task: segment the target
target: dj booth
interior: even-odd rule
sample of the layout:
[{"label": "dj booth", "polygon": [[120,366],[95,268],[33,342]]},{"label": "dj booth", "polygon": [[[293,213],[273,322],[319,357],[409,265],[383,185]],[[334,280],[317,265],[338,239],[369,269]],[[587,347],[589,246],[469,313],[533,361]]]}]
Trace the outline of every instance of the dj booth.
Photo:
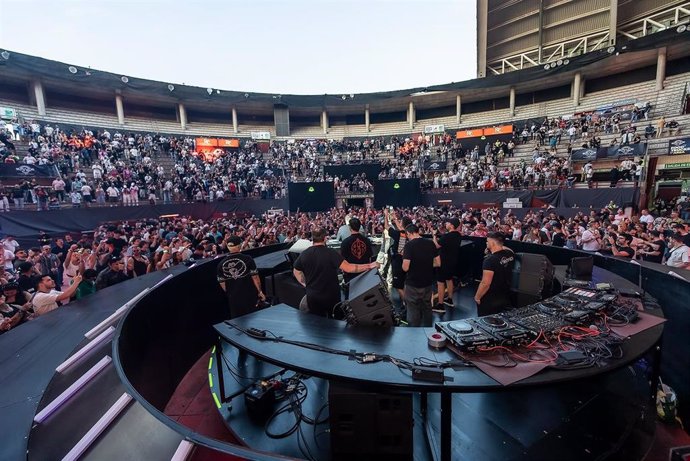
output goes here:
[{"label": "dj booth", "polygon": [[[457,459],[452,452],[453,425],[452,397],[453,393],[484,393],[510,389],[551,386],[564,382],[589,378],[611,372],[627,365],[658,345],[663,329],[663,317],[659,309],[644,309],[638,312],[640,319],[634,323],[622,322],[614,335],[620,339],[620,355],[596,366],[590,366],[556,369],[544,363],[525,363],[511,368],[495,367],[474,355],[482,346],[501,347],[536,342],[541,335],[559,343],[562,339],[545,332],[546,324],[534,320],[548,309],[549,304],[544,304],[541,311],[529,306],[511,311],[505,316],[436,323],[436,328],[374,328],[348,326],[343,322],[301,313],[290,306],[280,305],[235,319],[219,323],[215,327],[222,341],[216,346],[217,388],[222,403],[227,401],[224,391],[226,384],[222,368],[224,351],[235,348],[276,367],[327,380],[331,387],[352,386],[365,400],[367,391],[383,394],[419,393],[426,438],[434,458],[444,460]],[[550,307],[567,302],[576,303],[576,295],[584,298],[578,305],[593,310],[584,317],[571,321],[562,320],[552,328],[563,331],[594,320],[593,315],[617,296],[579,288],[572,288],[557,297]],[[483,342],[463,348],[463,329],[470,325],[470,330],[484,332],[483,338],[511,333],[510,340]],[[412,448],[378,446],[377,456],[395,454],[401,459],[411,459]],[[431,420],[427,407],[429,394],[440,394],[440,423]],[[412,441],[408,431],[395,429],[393,424],[386,429],[380,428],[388,438]],[[450,346],[443,348],[431,347],[429,339],[440,331],[446,334]],[[349,450],[376,429],[361,431],[351,428]],[[331,420],[331,445],[340,423]],[[396,418],[411,420],[411,412],[398,411]],[[435,427],[440,427],[440,444],[436,443]],[[612,278],[604,271],[596,271],[599,278]],[[347,421],[358,418],[357,414],[348,414]],[[503,321],[504,325],[486,324],[487,320],[492,322]],[[331,402],[331,418],[337,418],[333,411],[335,403]],[[619,280],[619,287],[632,285]],[[354,449],[350,456],[363,455]],[[658,359],[652,373],[658,373]],[[455,422],[463,415],[455,415]]]}]

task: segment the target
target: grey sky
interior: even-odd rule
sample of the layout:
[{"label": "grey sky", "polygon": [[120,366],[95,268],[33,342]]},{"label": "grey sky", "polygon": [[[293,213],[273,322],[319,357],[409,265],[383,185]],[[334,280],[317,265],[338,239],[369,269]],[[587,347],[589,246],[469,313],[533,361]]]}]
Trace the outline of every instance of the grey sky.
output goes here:
[{"label": "grey sky", "polygon": [[230,90],[307,94],[364,92],[401,89],[471,79],[476,74],[476,17],[474,0],[282,0],[169,1],[157,0],[0,0],[0,47],[15,51],[130,76]]}]

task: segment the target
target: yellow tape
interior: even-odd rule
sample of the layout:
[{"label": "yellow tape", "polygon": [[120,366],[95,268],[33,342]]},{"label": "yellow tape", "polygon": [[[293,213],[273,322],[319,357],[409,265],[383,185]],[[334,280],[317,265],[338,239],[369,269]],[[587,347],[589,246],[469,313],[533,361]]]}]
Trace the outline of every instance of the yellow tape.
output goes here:
[{"label": "yellow tape", "polygon": [[208,374],[209,380],[209,385],[212,389],[213,385],[213,378],[211,373]]},{"label": "yellow tape", "polygon": [[218,409],[220,409],[221,408],[221,404],[215,392],[212,392],[213,397]]},{"label": "yellow tape", "polygon": [[209,371],[212,367],[213,361],[213,357],[211,356],[209,360],[208,370],[209,368]]},{"label": "yellow tape", "polygon": [[215,347],[214,345],[211,351],[212,354],[215,353],[216,349],[216,345]]}]

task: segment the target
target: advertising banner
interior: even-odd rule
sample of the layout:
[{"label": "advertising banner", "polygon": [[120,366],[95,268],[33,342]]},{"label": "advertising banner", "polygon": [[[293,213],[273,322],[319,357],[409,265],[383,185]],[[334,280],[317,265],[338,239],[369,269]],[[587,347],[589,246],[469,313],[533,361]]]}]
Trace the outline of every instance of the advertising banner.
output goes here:
[{"label": "advertising banner", "polygon": [[445,171],[447,168],[447,162],[445,161],[425,161],[423,166],[424,170],[429,171]]},{"label": "advertising banner", "polygon": [[264,131],[253,131],[249,134],[251,134],[251,138],[254,140],[270,140],[271,138],[270,132]]},{"label": "advertising banner", "polygon": [[0,178],[24,178],[28,179],[35,178],[48,178],[57,177],[57,171],[55,166],[51,165],[32,165],[22,164],[0,163]]},{"label": "advertising banner", "polygon": [[690,137],[685,137],[687,138],[683,138],[669,141],[669,149],[668,153],[673,155],[682,154],[690,154]]},{"label": "advertising banner", "polygon": [[445,129],[445,125],[428,125],[424,127],[424,134],[444,133]]}]

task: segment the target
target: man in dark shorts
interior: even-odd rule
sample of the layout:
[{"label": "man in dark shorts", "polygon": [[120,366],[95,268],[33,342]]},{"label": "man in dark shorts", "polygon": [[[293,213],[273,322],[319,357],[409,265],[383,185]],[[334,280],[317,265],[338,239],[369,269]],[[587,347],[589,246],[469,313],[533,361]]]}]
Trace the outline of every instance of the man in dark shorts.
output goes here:
[{"label": "man in dark shorts", "polygon": [[454,305],[452,298],[454,291],[454,283],[453,279],[457,274],[458,263],[461,240],[461,236],[458,230],[460,223],[459,218],[450,218],[445,223],[445,227],[447,232],[438,238],[436,233],[433,234],[433,242],[439,252],[441,266],[437,269],[437,282],[438,300],[436,305],[433,310],[439,313],[445,313],[445,306],[452,308]]},{"label": "man in dark shorts", "polygon": [[262,291],[261,284],[255,262],[251,256],[240,253],[242,239],[237,236],[230,236],[227,244],[230,254],[217,265],[217,279],[221,288],[226,292],[231,319],[256,311],[259,300],[265,300],[265,296]]},{"label": "man in dark shorts", "polygon": [[515,262],[515,256],[513,251],[503,246],[504,236],[498,232],[492,232],[487,235],[487,248],[490,253],[484,260],[482,278],[474,298],[477,305],[478,315],[482,316],[496,314],[511,308],[510,291],[513,267]]},{"label": "man in dark shorts", "polygon": [[[358,218],[351,218],[348,223],[350,231],[350,236],[344,239],[341,244],[341,255],[348,263],[365,265],[370,263],[373,257],[373,252],[371,243],[368,238],[364,236],[360,233],[361,223]],[[347,284],[358,275],[345,272],[342,277]]]},{"label": "man in dark shorts", "polygon": [[401,300],[404,300],[404,293],[406,273],[402,269],[402,259],[403,250],[407,241],[407,236],[405,232],[405,228],[412,223],[411,219],[405,216],[399,220],[394,212],[391,217],[388,209],[384,209],[384,227],[388,229],[388,234],[391,241],[388,252],[392,274],[392,287],[398,291]]},{"label": "man in dark shorts", "polygon": [[434,278],[434,268],[439,267],[441,263],[434,243],[430,240],[422,238],[419,233],[419,228],[414,224],[410,224],[405,228],[408,239],[403,252],[402,268],[407,273],[404,292],[407,309],[407,322],[409,326],[416,327],[420,326],[427,327],[432,326],[432,310],[431,301]]},{"label": "man in dark shorts", "polygon": [[326,231],[322,228],[315,228],[312,232],[312,246],[303,251],[295,262],[293,268],[293,273],[298,282],[306,288],[307,309],[309,313],[329,317],[333,317],[335,305],[341,302],[341,293],[338,280],[338,269],[348,273],[359,273],[371,269],[378,268],[378,263],[360,264],[352,264],[347,261],[335,250],[325,246]]}]

